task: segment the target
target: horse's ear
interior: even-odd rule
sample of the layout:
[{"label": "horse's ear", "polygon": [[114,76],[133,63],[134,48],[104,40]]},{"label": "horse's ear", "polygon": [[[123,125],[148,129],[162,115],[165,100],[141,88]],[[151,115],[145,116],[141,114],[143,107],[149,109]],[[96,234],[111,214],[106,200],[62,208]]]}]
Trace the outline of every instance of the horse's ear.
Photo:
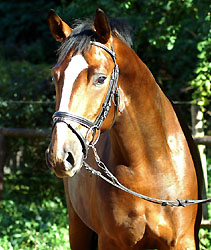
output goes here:
[{"label": "horse's ear", "polygon": [[99,42],[103,43],[103,44],[107,43],[111,35],[111,30],[109,22],[103,10],[99,9],[97,9],[96,12],[95,20],[94,21],[94,25],[98,38]]},{"label": "horse's ear", "polygon": [[62,42],[69,36],[72,30],[69,26],[69,25],[64,22],[56,13],[53,9],[51,9],[48,14],[48,21],[50,29],[51,32],[53,36],[57,41]]}]

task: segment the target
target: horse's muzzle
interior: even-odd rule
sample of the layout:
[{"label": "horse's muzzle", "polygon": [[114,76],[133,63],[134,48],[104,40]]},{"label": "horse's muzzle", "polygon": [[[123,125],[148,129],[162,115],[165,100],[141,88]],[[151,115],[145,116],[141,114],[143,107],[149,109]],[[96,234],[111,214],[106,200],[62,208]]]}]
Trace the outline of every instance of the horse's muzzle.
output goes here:
[{"label": "horse's muzzle", "polygon": [[64,158],[62,159],[58,159],[55,161],[53,160],[51,156],[50,149],[48,148],[45,153],[46,163],[49,168],[55,172],[56,176],[60,178],[67,177],[71,177],[75,175],[75,173],[79,171],[81,167],[83,162],[83,158],[79,161],[76,162],[72,153],[68,152]]}]

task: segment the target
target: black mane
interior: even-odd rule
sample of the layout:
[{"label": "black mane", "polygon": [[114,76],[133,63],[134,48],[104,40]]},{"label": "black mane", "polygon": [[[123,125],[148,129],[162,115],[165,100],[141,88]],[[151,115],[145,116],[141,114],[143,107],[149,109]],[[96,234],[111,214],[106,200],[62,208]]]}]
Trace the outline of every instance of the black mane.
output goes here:
[{"label": "black mane", "polygon": [[[73,29],[70,35],[64,42],[61,46],[58,51],[59,58],[58,59],[58,63],[61,63],[67,55],[69,51],[73,48],[74,48],[76,54],[77,52],[82,53],[88,50],[90,45],[90,41],[97,41],[97,35],[93,28],[94,23],[93,20],[89,20],[85,19],[87,20],[76,20],[74,24],[73,25]],[[112,35],[117,37],[130,46],[132,45],[132,41],[130,35],[130,25],[126,24],[124,20],[116,19],[111,19],[110,22],[111,29],[112,33]]]}]

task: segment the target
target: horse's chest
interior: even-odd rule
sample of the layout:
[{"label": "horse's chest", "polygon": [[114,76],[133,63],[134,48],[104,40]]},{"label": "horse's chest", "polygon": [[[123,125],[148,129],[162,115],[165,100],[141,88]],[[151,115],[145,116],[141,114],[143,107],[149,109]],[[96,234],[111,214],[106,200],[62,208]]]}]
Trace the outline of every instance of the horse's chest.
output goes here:
[{"label": "horse's chest", "polygon": [[[100,222],[108,233],[112,235],[121,235],[121,238],[127,241],[137,241],[143,237],[145,230],[145,226],[146,224],[144,208],[139,202],[134,201],[134,197],[129,195],[125,193],[120,190],[116,190],[113,193],[113,188],[108,187],[109,190],[106,190],[104,198],[101,195],[100,210],[96,211],[98,216],[100,217]],[[106,195],[107,192],[110,195]]]},{"label": "horse's chest", "polygon": [[155,239],[161,237],[168,240],[173,238],[173,233],[172,226],[169,220],[168,216],[160,211],[156,207],[145,202],[141,202],[133,198],[125,199],[122,196],[122,199],[113,199],[110,208],[108,207],[104,210],[104,214],[102,217],[102,223],[110,235],[118,235],[122,242],[123,246],[134,246],[141,243],[145,238],[149,238],[153,237]]}]

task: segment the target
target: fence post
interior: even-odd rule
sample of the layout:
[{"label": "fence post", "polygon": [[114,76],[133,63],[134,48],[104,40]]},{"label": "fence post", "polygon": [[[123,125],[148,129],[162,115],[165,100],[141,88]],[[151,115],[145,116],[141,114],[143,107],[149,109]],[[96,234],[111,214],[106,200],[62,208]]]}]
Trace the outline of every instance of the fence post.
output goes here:
[{"label": "fence post", "polygon": [[[200,106],[198,105],[192,104],[191,107],[192,128],[192,135],[195,137],[202,137],[204,136],[203,121],[203,113]],[[205,198],[206,198],[206,194],[208,190],[208,179],[207,172],[206,153],[205,155],[206,146],[204,145],[200,145],[199,143],[198,148],[201,160],[202,167],[204,180],[204,184],[202,188],[202,197]],[[207,205],[204,205],[203,208],[203,217],[204,219],[208,219],[208,210]]]}]

